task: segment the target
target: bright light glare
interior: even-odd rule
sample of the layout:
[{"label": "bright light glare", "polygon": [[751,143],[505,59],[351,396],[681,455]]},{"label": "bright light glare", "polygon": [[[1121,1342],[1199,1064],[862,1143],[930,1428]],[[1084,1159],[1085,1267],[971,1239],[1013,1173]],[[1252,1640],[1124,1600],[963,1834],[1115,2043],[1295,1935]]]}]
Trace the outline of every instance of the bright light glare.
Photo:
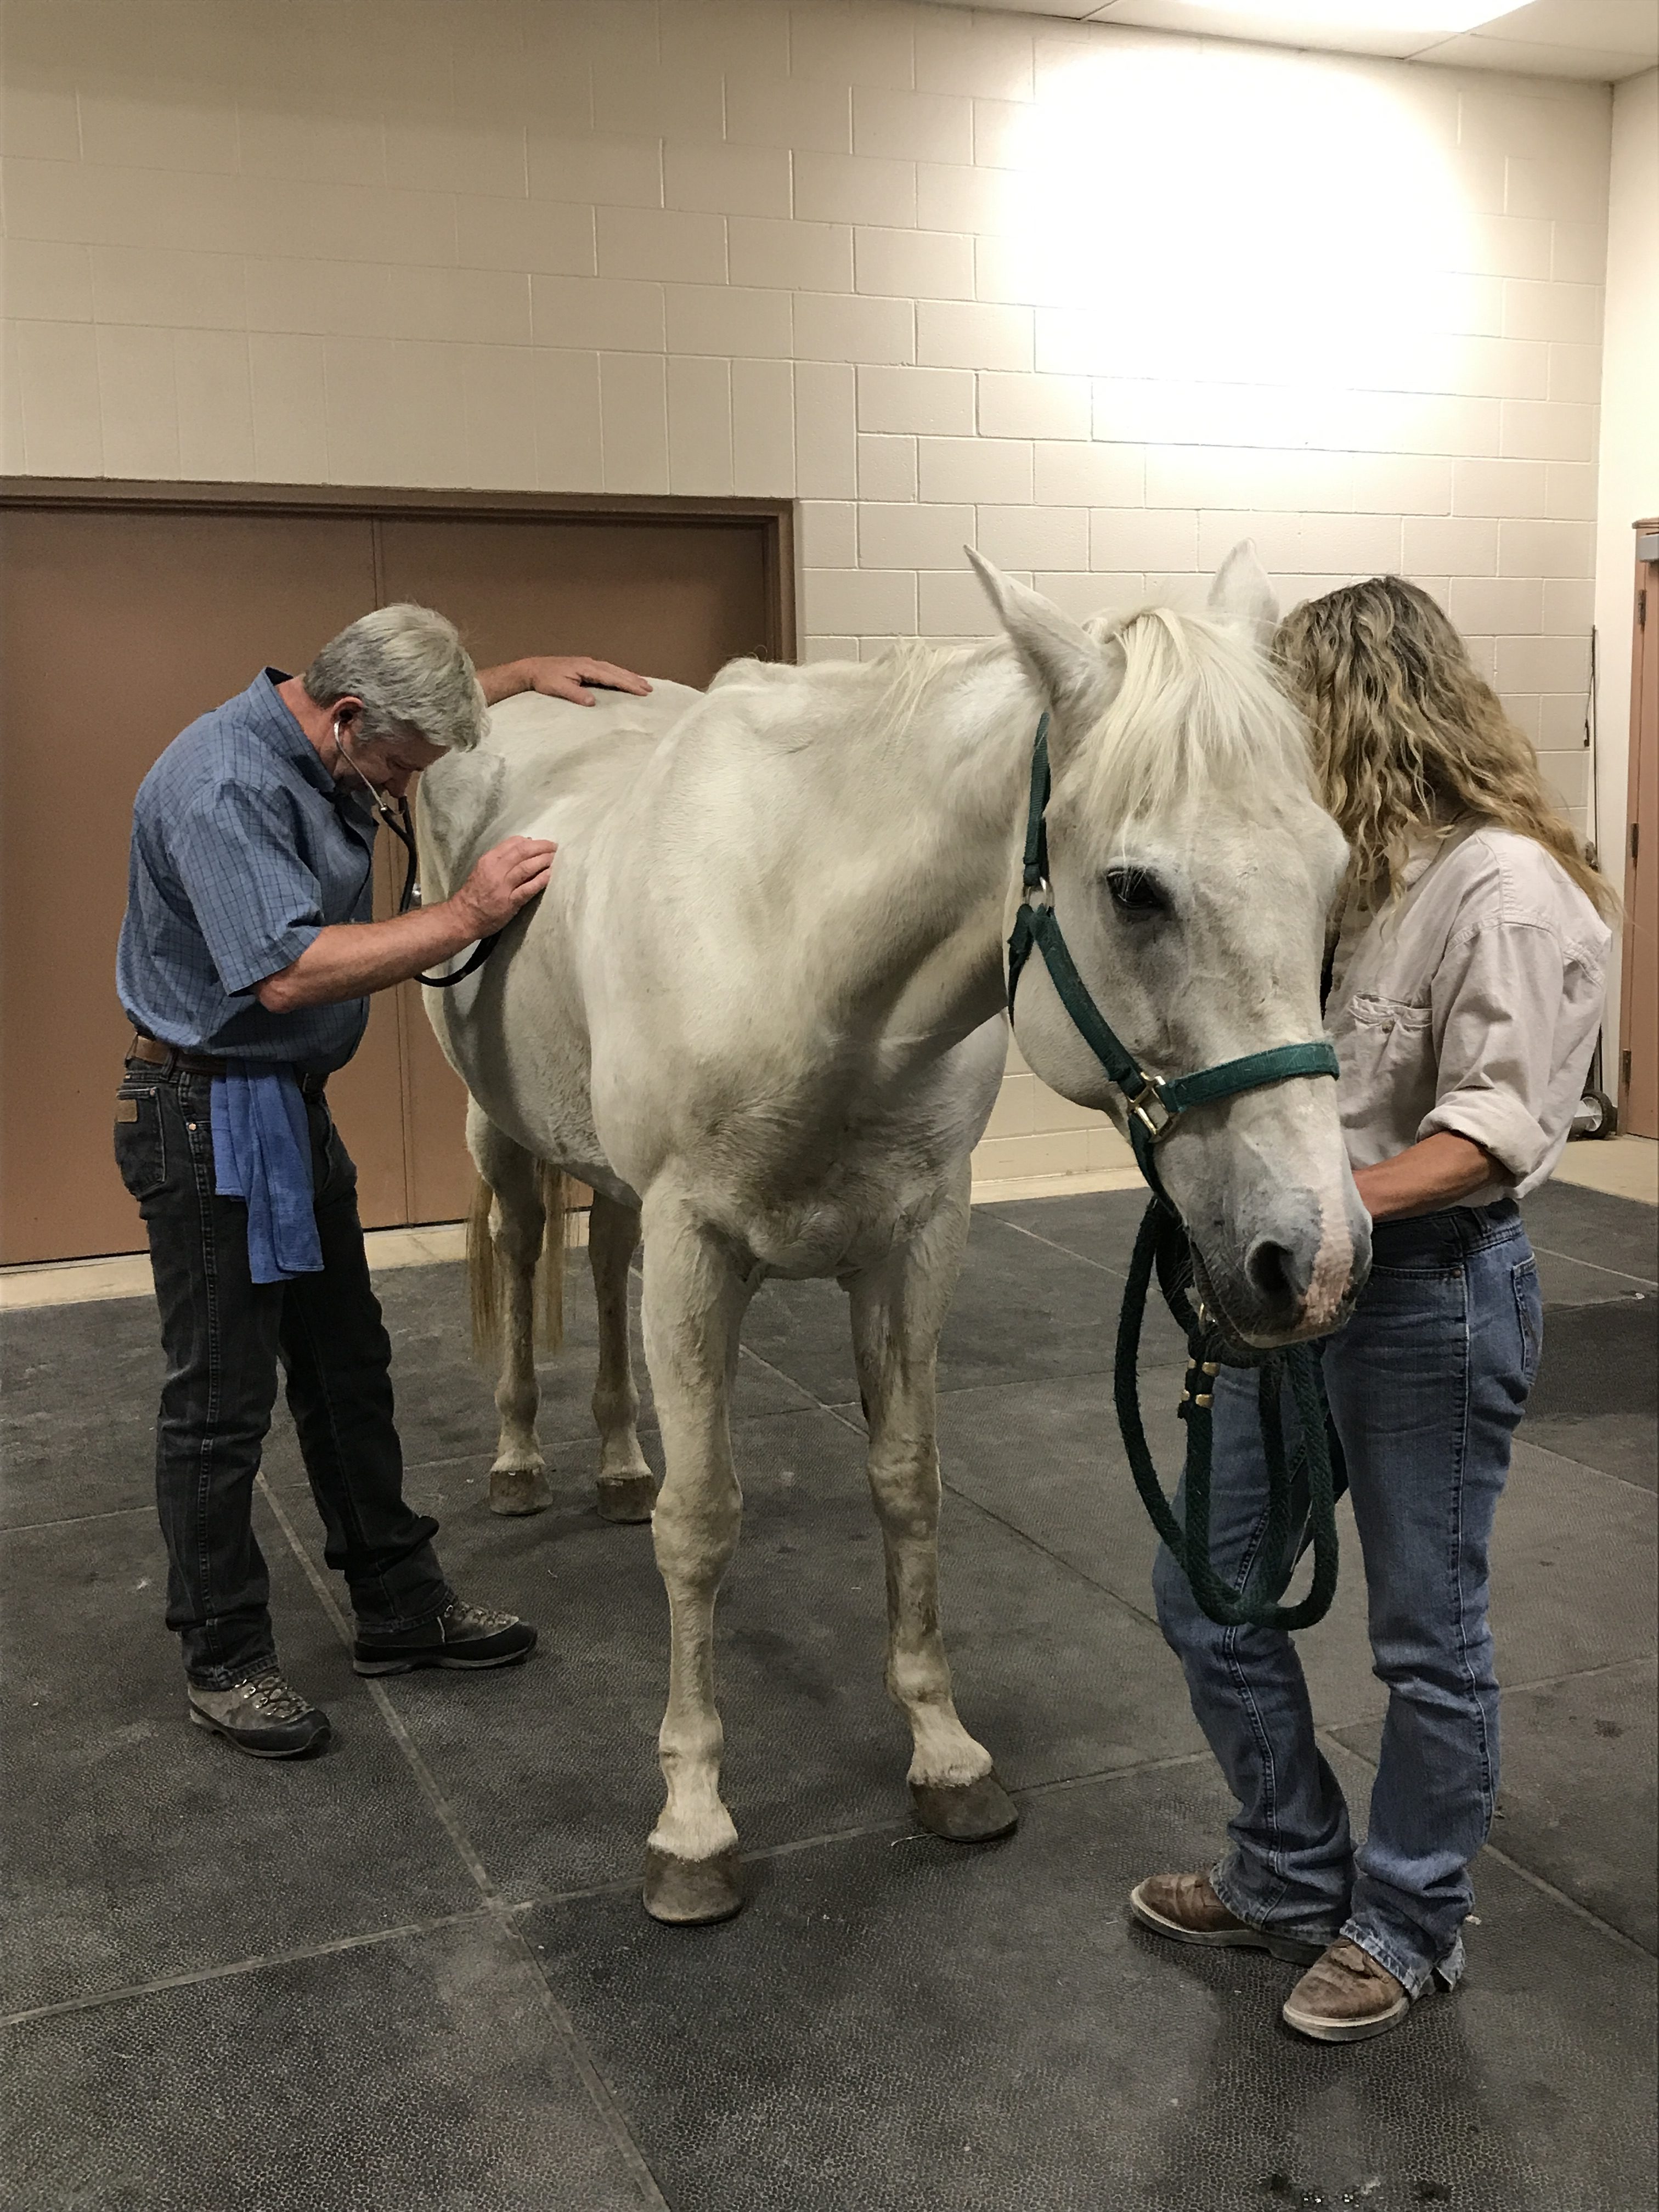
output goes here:
[{"label": "bright light glare", "polygon": [[1289,27],[1298,26],[1335,31],[1416,33],[1451,35],[1477,27],[1515,12],[1524,0],[1200,0],[1208,12],[1272,18]]},{"label": "bright light glare", "polygon": [[1468,269],[1462,198],[1435,141],[1370,72],[1231,49],[1146,46],[1079,63],[1031,110],[1010,188],[1013,237],[1038,301],[1048,303],[1046,367],[1101,378],[1280,386],[1273,410],[1303,443],[1283,391],[1441,390],[1445,336],[1445,272]]}]

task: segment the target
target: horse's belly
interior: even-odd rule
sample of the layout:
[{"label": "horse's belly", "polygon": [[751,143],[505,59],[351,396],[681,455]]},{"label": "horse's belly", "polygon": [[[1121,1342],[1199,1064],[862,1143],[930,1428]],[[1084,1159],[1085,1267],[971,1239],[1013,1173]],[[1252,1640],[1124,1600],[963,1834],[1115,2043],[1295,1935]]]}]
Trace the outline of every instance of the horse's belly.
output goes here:
[{"label": "horse's belly", "polygon": [[942,1055],[926,1081],[911,1086],[901,1103],[884,1105],[876,1099],[804,1152],[797,1139],[782,1146],[763,1127],[745,1133],[740,1122],[725,1139],[702,1199],[708,1216],[767,1273],[792,1279],[853,1274],[879,1263],[917,1231],[957,1187],[995,1099],[1006,1050],[1006,1031],[999,1018]]},{"label": "horse's belly", "polygon": [[612,1166],[594,1126],[586,1030],[566,1006],[557,1004],[562,969],[554,929],[533,927],[533,934],[502,972],[493,975],[487,965],[481,982],[459,1004],[448,998],[428,1009],[445,1054],[487,1118],[513,1141],[623,1203],[637,1204],[636,1195]]}]

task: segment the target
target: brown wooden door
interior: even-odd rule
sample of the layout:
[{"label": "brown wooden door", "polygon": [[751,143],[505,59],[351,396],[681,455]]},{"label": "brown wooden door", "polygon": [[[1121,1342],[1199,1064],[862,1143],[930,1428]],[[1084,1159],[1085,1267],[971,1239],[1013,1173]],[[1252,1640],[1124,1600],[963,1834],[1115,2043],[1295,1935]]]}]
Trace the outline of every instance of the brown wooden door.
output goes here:
[{"label": "brown wooden door", "polygon": [[1620,1028],[1620,1127],[1629,1134],[1659,1138],[1659,520],[1638,525],[1630,750],[1629,806]]},{"label": "brown wooden door", "polygon": [[[3,823],[3,887],[0,896],[0,1040],[4,1079],[0,1110],[0,1257],[10,1263],[141,1249],[143,1227],[112,1165],[112,1102],[128,1030],[114,991],[114,952],[125,903],[127,850],[135,790],[159,752],[198,714],[245,687],[264,664],[301,668],[320,641],[374,603],[371,526],[362,518],[11,509],[3,517],[4,586],[0,619],[0,822]],[[375,1024],[337,1095],[358,1156],[366,1219],[404,1218],[402,1139],[395,1115],[386,1134],[378,1102],[399,1095],[396,1026]]]},{"label": "brown wooden door", "polygon": [[[112,1166],[112,1098],[127,1032],[112,981],[134,793],[154,759],[190,720],[246,686],[263,665],[302,669],[320,642],[376,603],[414,597],[458,620],[481,665],[529,653],[581,650],[700,685],[733,653],[786,650],[787,548],[777,508],[733,501],[718,514],[612,513],[594,506],[550,514],[531,501],[454,516],[421,512],[418,495],[238,492],[234,488],[40,487],[10,484],[0,525],[0,1262],[39,1261],[143,1249],[143,1228]],[[329,1093],[358,1170],[367,1226],[454,1218],[466,1209],[471,1181],[462,1139],[465,1094],[440,1054],[415,985],[376,997],[364,1043]],[[389,912],[402,878],[401,852],[380,839],[376,912]]]}]

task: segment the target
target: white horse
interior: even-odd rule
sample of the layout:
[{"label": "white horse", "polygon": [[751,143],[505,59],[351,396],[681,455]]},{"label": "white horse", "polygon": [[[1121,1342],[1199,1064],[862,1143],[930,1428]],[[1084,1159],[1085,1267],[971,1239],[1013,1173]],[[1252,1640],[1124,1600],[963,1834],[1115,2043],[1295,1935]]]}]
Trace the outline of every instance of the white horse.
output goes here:
[{"label": "white horse", "polygon": [[[531,696],[495,708],[484,744],[422,778],[420,830],[428,885],[440,896],[499,837],[519,831],[558,841],[551,885],[471,982],[428,999],[441,1042],[472,1094],[468,1139],[484,1183],[506,1322],[493,1508],[532,1512],[550,1498],[536,1436],[532,1313],[550,1164],[593,1187],[589,1249],[599,1310],[600,1508],[612,1519],[649,1517],[672,1617],[670,1689],[659,1744],[667,1797],[647,1848],[646,1905],[661,1920],[713,1920],[738,1908],[736,1832],[718,1787],[722,1743],[712,1668],[714,1601],[740,1525],[727,1409],[743,1312],[764,1277],[835,1277],[848,1291],[889,1595],[888,1686],[913,1731],[909,1786],[921,1822],[957,1839],[1005,1833],[1017,1819],[987,1752],[957,1718],[938,1615],[935,1353],[969,1223],[969,1157],[994,1102],[1006,1055],[1003,944],[1017,884],[1035,725],[1050,711],[1052,879],[1074,961],[1106,1015],[1146,1066],[1170,1075],[1319,1033],[1318,980],[1325,919],[1345,862],[1342,838],[1311,795],[1304,733],[1273,683],[1259,647],[1276,610],[1248,545],[1224,565],[1204,619],[1159,609],[1080,627],[1035,592],[976,562],[1012,641],[950,651],[905,646],[874,665],[730,665],[704,695],[670,684],[585,709]],[[1237,1330],[1264,1345],[1328,1328],[1365,1263],[1368,1225],[1346,1170],[1333,1083],[1299,1080],[1193,1111],[1161,1155],[1166,1186],[1194,1231],[1211,1288]],[[1018,994],[1018,1039],[1032,1067],[1069,1097],[1114,1112],[1115,1097],[1034,960]],[[666,1466],[659,1496],[640,1449],[629,1346],[626,1273],[643,1224],[645,1342]]]}]

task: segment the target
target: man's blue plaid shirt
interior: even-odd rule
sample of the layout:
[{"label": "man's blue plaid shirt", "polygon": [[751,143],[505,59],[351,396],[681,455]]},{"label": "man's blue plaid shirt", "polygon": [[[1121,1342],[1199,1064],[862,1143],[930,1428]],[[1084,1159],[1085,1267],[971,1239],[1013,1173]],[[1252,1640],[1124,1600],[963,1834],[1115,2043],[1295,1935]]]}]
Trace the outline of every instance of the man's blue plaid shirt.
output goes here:
[{"label": "man's blue plaid shirt", "polygon": [[295,961],[325,926],[371,919],[374,821],[367,805],[337,785],[275,689],[282,672],[267,669],[241,694],[192,723],[164,751],[141,784],[135,804],[127,902],[118,953],[117,985],[122,1005],[137,1028],[180,1049],[254,1063],[289,1062],[305,1071],[332,1072],[351,1058],[368,1021],[366,999],[275,1014],[259,1005],[254,987]]}]

